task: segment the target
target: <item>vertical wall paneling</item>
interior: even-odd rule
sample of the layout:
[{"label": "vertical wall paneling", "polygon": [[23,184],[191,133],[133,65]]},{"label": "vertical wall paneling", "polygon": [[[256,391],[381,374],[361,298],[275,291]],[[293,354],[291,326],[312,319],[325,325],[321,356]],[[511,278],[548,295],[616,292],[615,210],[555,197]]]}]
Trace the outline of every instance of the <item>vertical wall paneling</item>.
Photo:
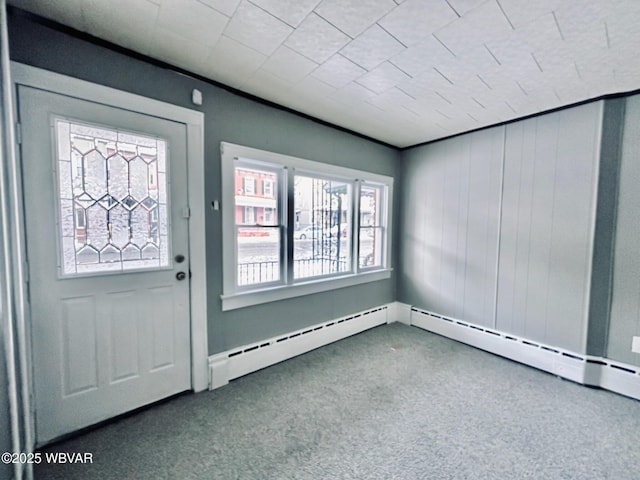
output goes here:
[{"label": "vertical wall paneling", "polygon": [[404,196],[401,200],[406,209],[402,229],[403,267],[399,298],[402,302],[418,305],[441,314],[487,326],[493,326],[495,297],[499,212],[504,126],[461,136],[408,151],[405,156]]},{"label": "vertical wall paneling", "polygon": [[498,275],[497,328],[538,341],[580,352],[585,350],[587,317],[599,152],[602,101],[509,124],[506,133],[502,220],[500,243],[500,265]]},{"label": "vertical wall paneling", "polygon": [[620,169],[620,178],[614,255],[612,300],[607,349],[607,357],[623,362],[640,366],[640,354],[632,352],[632,336],[640,336],[640,256],[638,250],[640,235],[640,163],[640,94],[627,99]]},{"label": "vertical wall paneling", "polygon": [[611,302],[613,275],[613,258],[615,243],[616,215],[618,200],[618,192],[625,105],[625,99],[619,98],[605,101],[603,114],[597,206],[594,240],[589,309],[589,322],[587,342],[587,354],[597,356],[606,356],[606,350]]}]

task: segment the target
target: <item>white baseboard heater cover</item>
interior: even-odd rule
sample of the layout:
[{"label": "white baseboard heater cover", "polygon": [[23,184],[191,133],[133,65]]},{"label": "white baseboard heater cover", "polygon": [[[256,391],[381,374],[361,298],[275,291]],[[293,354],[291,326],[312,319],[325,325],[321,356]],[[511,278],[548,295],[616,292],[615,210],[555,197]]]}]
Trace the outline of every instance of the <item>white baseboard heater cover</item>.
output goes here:
[{"label": "white baseboard heater cover", "polygon": [[231,380],[299,355],[320,347],[388,322],[388,305],[378,307],[329,321],[262,341],[235,348],[209,357],[209,385],[211,390],[225,385]]},{"label": "white baseboard heater cover", "polygon": [[519,362],[585,385],[599,387],[640,400],[640,368],[605,358],[580,354],[501,332],[492,329],[439,315],[435,313],[411,307],[411,325],[424,329],[481,349]]}]

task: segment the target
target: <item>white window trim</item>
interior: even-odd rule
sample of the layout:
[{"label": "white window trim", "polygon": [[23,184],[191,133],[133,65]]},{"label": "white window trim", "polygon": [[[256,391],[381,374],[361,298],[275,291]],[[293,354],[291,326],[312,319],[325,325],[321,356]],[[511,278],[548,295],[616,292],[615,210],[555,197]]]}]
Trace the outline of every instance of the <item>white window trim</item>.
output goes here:
[{"label": "white window trim", "polygon": [[[390,278],[392,271],[392,219],[393,177],[318,162],[229,143],[221,141],[222,199],[223,266],[223,279],[222,310],[224,311],[352,286]],[[224,180],[234,178],[235,159],[248,159],[282,166],[289,171],[290,179],[295,172],[304,172],[354,180],[356,190],[352,193],[354,200],[354,211],[359,205],[359,185],[363,182],[377,183],[386,186],[386,208],[382,218],[385,222],[386,236],[384,246],[383,267],[367,268],[360,268],[355,272],[322,278],[302,279],[290,284],[272,285],[248,289],[236,286],[237,267],[235,241],[235,194],[233,182]],[[357,210],[352,213],[353,223],[353,233],[359,230]],[[286,234],[285,245],[289,238],[286,226],[282,234]],[[292,230],[295,225],[289,225]]]}]

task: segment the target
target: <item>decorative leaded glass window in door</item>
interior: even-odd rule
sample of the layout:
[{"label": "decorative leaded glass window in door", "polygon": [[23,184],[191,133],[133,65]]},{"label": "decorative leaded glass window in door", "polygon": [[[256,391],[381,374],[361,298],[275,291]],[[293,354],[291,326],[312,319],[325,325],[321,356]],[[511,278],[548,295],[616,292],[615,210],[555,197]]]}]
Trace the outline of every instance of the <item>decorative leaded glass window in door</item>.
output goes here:
[{"label": "decorative leaded glass window in door", "polygon": [[167,199],[167,144],[165,140],[119,130],[60,119],[55,120],[57,147],[57,166],[61,247],[61,272],[63,276],[159,268],[169,266],[169,247]]}]

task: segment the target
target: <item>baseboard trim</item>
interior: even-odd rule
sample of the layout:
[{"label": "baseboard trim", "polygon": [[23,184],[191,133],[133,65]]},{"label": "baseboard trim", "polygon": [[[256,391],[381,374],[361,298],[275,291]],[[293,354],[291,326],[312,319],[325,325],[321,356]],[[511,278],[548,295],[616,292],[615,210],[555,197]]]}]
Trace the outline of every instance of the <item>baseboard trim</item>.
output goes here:
[{"label": "baseboard trim", "polygon": [[414,307],[410,307],[410,324],[423,329],[548,372],[584,385],[598,387],[640,400],[640,368],[605,358],[581,354],[488,328],[448,317]]},{"label": "baseboard trim", "polygon": [[395,321],[395,314],[389,314],[393,310],[394,304],[388,304],[329,321],[265,340],[249,344],[210,356],[208,360],[209,368],[209,390],[225,386],[229,381],[312,350],[386,323]]}]

